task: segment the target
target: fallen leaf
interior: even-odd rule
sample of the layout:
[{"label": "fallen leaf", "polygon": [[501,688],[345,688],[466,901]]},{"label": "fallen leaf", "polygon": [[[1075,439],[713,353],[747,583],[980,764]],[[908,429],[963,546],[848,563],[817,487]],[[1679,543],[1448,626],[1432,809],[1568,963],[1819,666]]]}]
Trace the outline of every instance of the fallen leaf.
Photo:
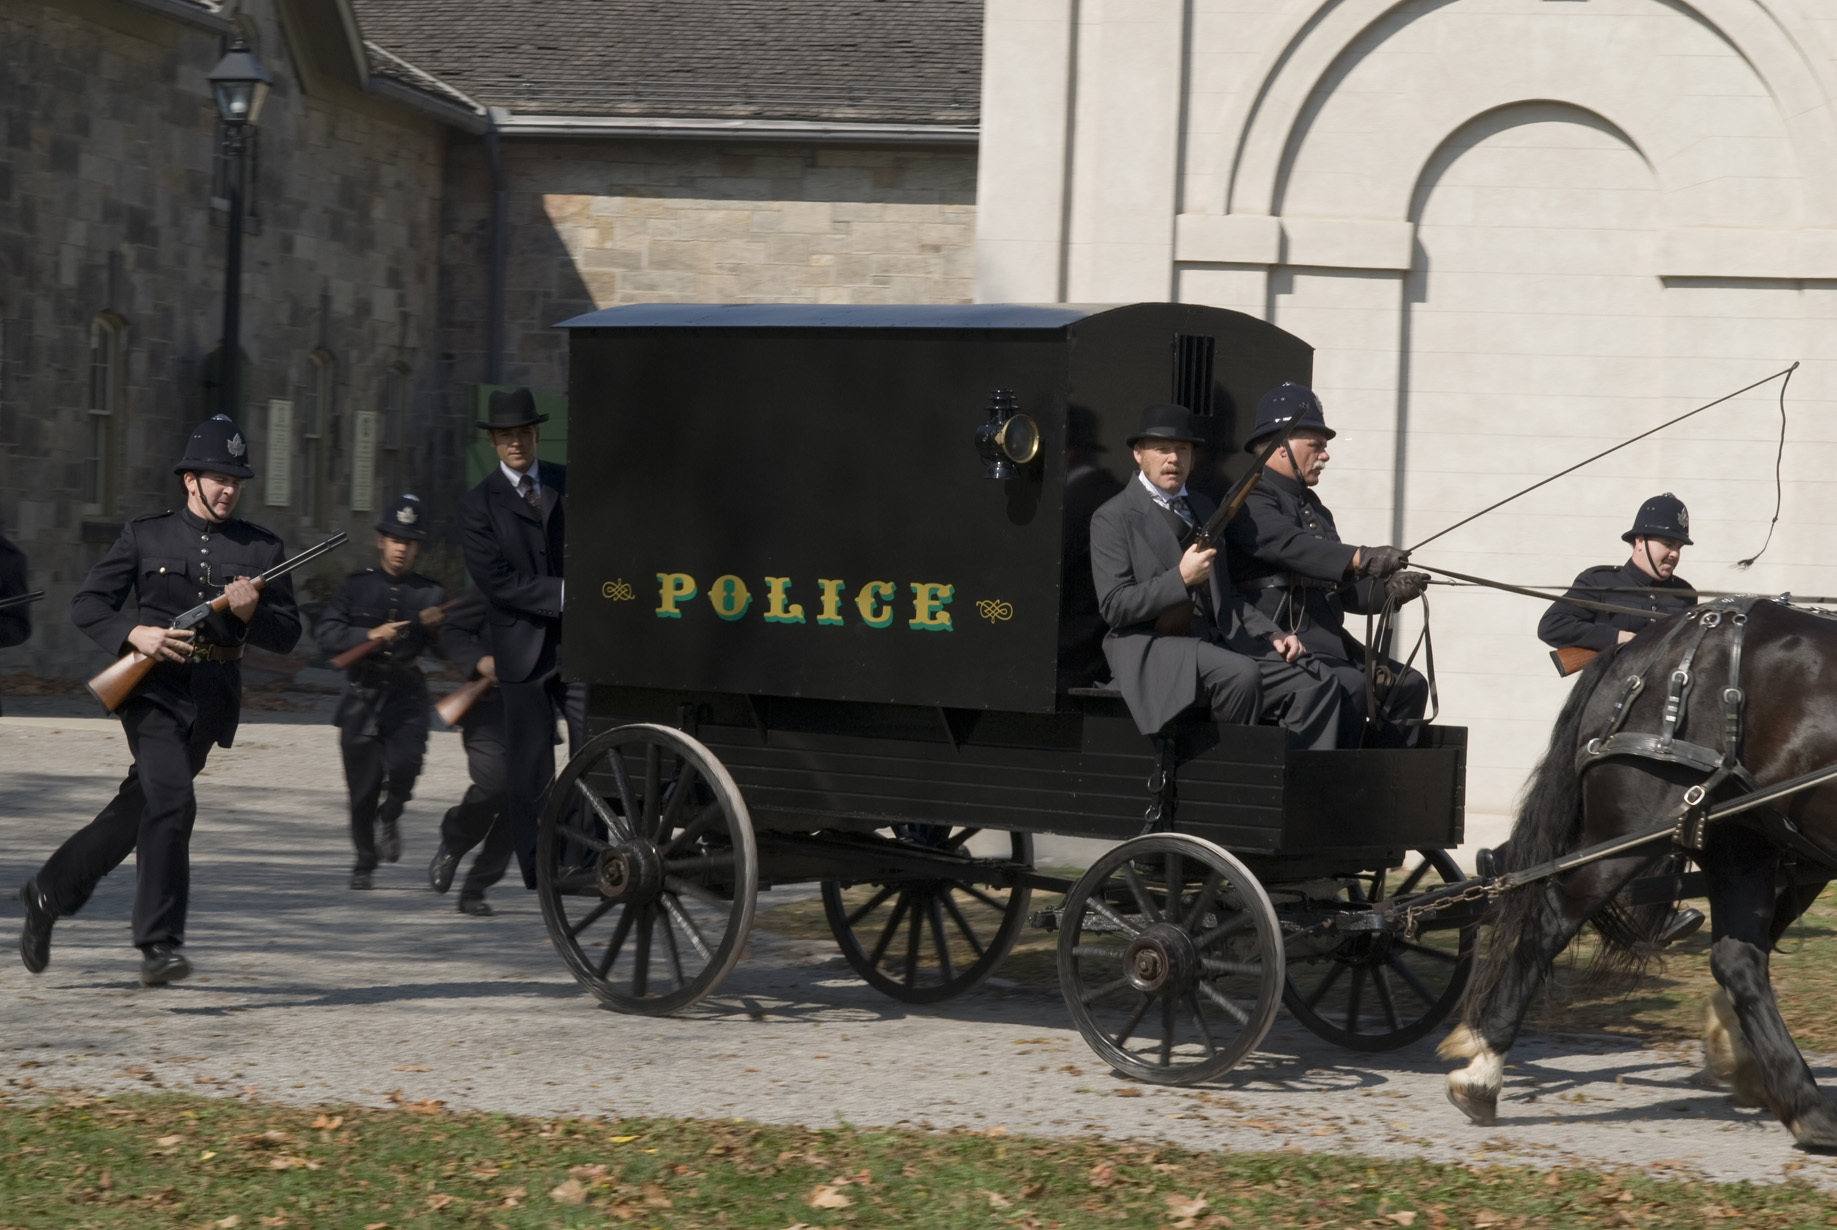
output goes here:
[{"label": "fallen leaf", "polygon": [[1138,1098],[1143,1096],[1141,1089],[1130,1087],[1126,1087],[1115,1091],[1114,1096],[1128,1098]]},{"label": "fallen leaf", "polygon": [[908,1163],[903,1165],[901,1171],[902,1177],[909,1178],[916,1178],[920,1176],[920,1171],[914,1164]]},{"label": "fallen leaf", "polygon": [[1002,1208],[1011,1207],[1012,1203],[1009,1199],[996,1192],[985,1189],[978,1189],[977,1194],[985,1195],[991,1208]]},{"label": "fallen leaf", "polygon": [[636,1135],[617,1135],[609,1138],[611,1143],[618,1144],[627,1143],[636,1139]]},{"label": "fallen leaf", "polygon": [[673,1202],[664,1192],[661,1187],[655,1184],[646,1184],[641,1188],[644,1206],[648,1208],[673,1208]]},{"label": "fallen leaf", "polygon": [[1384,1215],[1386,1219],[1400,1226],[1412,1226],[1418,1215],[1417,1211],[1400,1211]]},{"label": "fallen leaf", "polygon": [[425,1199],[430,1210],[441,1210],[454,1202],[456,1197],[443,1193],[432,1193]]},{"label": "fallen leaf", "polygon": [[217,1156],[216,1151],[206,1150],[200,1153],[198,1161],[207,1161]]},{"label": "fallen leaf", "polygon": [[1020,1194],[1024,1200],[1036,1200],[1044,1194],[1047,1184],[1043,1180],[1030,1183],[1022,1187]]},{"label": "fallen leaf", "polygon": [[488,1180],[497,1176],[501,1171],[495,1164],[488,1162],[478,1162],[473,1165],[470,1173],[475,1177],[482,1180]]},{"label": "fallen leaf", "polygon": [[1060,1066],[1058,1070],[1073,1076],[1079,1076],[1083,1075],[1083,1070],[1072,1064],[1068,1063]]},{"label": "fallen leaf", "polygon": [[817,1185],[806,1198],[806,1202],[810,1207],[822,1209],[827,1208],[843,1208],[851,1206],[853,1201],[834,1186],[828,1185]]},{"label": "fallen leaf", "polygon": [[604,1164],[570,1166],[568,1173],[569,1177],[588,1182],[601,1178],[607,1173],[608,1167]]},{"label": "fallen leaf", "polygon": [[424,1065],[414,1064],[408,1065],[397,1065],[392,1069],[399,1072],[426,1072],[431,1071],[430,1067]]},{"label": "fallen leaf", "polygon": [[1107,1188],[1115,1183],[1114,1168],[1108,1162],[1101,1162],[1090,1168],[1087,1174],[1087,1179],[1091,1187],[1100,1188]]},{"label": "fallen leaf", "polygon": [[1211,1207],[1204,1192],[1190,1198],[1168,1193],[1164,1198],[1170,1215],[1175,1218],[1190,1221]]},{"label": "fallen leaf", "polygon": [[112,1187],[112,1182],[109,1170],[105,1168],[102,1170],[97,1182],[98,1189],[107,1190]]},{"label": "fallen leaf", "polygon": [[173,1134],[157,1138],[154,1143],[158,1146],[165,1147],[170,1147],[179,1144],[182,1140],[182,1136],[178,1134]]},{"label": "fallen leaf", "polygon": [[328,1131],[335,1130],[343,1124],[344,1120],[343,1116],[327,1116],[321,1112],[315,1119],[311,1125],[313,1129]]},{"label": "fallen leaf", "polygon": [[388,1230],[389,1223],[385,1221],[381,1222],[366,1224],[363,1230]]},{"label": "fallen leaf", "polygon": [[1008,1136],[1008,1129],[1003,1125],[997,1125],[988,1129],[984,1134],[988,1138],[998,1138]]},{"label": "fallen leaf", "polygon": [[239,1215],[232,1214],[212,1223],[216,1227],[220,1230],[231,1230],[240,1225],[241,1219]]}]

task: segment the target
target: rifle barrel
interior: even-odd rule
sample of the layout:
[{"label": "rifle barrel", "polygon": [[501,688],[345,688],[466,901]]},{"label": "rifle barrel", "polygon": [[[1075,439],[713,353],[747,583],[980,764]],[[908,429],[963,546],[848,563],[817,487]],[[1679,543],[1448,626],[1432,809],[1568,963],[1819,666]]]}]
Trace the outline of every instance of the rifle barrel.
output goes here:
[{"label": "rifle barrel", "polygon": [[41,589],[6,598],[0,600],[0,610],[29,604],[43,599],[47,592]]}]

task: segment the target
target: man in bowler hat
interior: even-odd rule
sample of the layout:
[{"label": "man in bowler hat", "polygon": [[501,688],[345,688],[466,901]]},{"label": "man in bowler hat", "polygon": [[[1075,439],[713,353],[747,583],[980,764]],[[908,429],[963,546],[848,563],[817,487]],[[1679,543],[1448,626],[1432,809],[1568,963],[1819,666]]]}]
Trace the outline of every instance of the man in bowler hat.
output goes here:
[{"label": "man in bowler hat", "polygon": [[[463,498],[461,510],[462,543],[467,569],[488,603],[487,621],[504,712],[507,769],[504,823],[528,884],[533,885],[537,811],[544,791],[554,775],[553,738],[558,715],[566,718],[573,747],[581,743],[585,687],[564,685],[559,672],[564,563],[566,469],[537,458],[542,416],[529,389],[493,392],[486,417],[477,424],[488,433],[500,464]],[[457,906],[464,913],[489,914],[482,892],[502,875],[503,867],[475,866]]]},{"label": "man in bowler hat", "polygon": [[1090,549],[1097,602],[1109,628],[1102,650],[1139,730],[1152,736],[1196,702],[1204,704],[1215,721],[1242,724],[1273,720],[1285,728],[1302,748],[1327,749],[1336,745],[1343,704],[1337,685],[1297,662],[1303,647],[1235,593],[1216,548],[1201,550],[1185,541],[1216,509],[1214,501],[1185,487],[1197,446],[1204,443],[1185,407],[1163,403],[1143,409],[1138,430],[1129,439],[1138,471],[1124,489],[1099,507],[1091,520]]},{"label": "man in bowler hat", "polygon": [[[1359,747],[1368,715],[1365,669],[1367,650],[1345,627],[1345,614],[1377,614],[1388,603],[1401,605],[1421,596],[1430,578],[1424,573],[1404,570],[1408,553],[1390,545],[1357,546],[1341,542],[1332,514],[1316,493],[1335,432],[1326,425],[1319,398],[1306,386],[1286,381],[1262,395],[1246,450],[1259,453],[1276,431],[1288,430],[1287,442],[1270,457],[1260,481],[1225,534],[1235,588],[1283,631],[1299,637],[1313,666],[1336,679],[1346,698],[1341,746]],[[1385,658],[1380,664],[1389,687],[1381,689],[1370,741],[1385,746],[1415,741],[1413,733],[1398,724],[1423,717],[1428,698],[1428,682],[1420,673]]]},{"label": "man in bowler hat", "polygon": [[399,821],[421,770],[427,744],[429,696],[418,658],[430,647],[443,617],[444,589],[439,583],[412,570],[420,549],[429,538],[426,509],[416,495],[404,494],[384,509],[374,527],[380,564],[346,576],[314,628],[319,648],[336,656],[371,641],[376,645],[347,669],[345,690],[334,715],[350,797],[352,838],[356,856],[349,887],[369,890],[378,862],[397,862],[402,851]]},{"label": "man in bowler hat", "polygon": [[[1641,506],[1631,528],[1620,537],[1632,547],[1630,557],[1622,563],[1591,567],[1577,576],[1566,596],[1605,604],[1649,610],[1668,616],[1690,609],[1698,601],[1693,587],[1675,573],[1684,547],[1691,545],[1688,508],[1674,494],[1667,492],[1648,499]],[[1558,601],[1545,612],[1538,626],[1538,637],[1553,648],[1583,648],[1598,651],[1629,640],[1653,622],[1635,615],[1593,611]],[[1612,592],[1619,589],[1657,589],[1669,592],[1642,595]]]},{"label": "man in bowler hat", "polygon": [[[192,972],[183,952],[189,884],[189,842],[197,811],[192,779],[204,768],[212,744],[230,748],[239,721],[241,680],[239,661],[249,644],[283,655],[293,648],[302,630],[289,576],[258,589],[250,581],[285,558],[281,540],[265,529],[233,517],[243,481],[251,477],[247,439],[228,417],[219,415],[196,427],[174,472],[181,475],[187,497],[182,507],[133,519],[87,576],[72,603],[72,621],[113,657],[135,650],[157,660],[151,671],[118,712],[134,759],[116,795],[91,823],[68,839],[23,887],[22,960],[34,974],[47,966],[53,921],[81,909],[99,880],[132,853],[138,854],[132,940],[144,953],[139,980],[148,987],[175,981]],[[173,618],[221,593],[229,604],[193,630],[168,627]],[[130,592],[137,598],[136,614],[121,611]]]}]

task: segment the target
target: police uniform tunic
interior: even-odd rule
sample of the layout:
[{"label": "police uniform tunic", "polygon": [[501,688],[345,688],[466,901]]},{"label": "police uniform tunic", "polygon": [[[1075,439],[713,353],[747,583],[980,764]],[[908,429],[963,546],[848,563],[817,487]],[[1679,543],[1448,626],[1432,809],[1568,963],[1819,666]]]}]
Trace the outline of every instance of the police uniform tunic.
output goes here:
[{"label": "police uniform tunic", "polygon": [[[1698,602],[1693,587],[1677,575],[1658,581],[1640,569],[1631,558],[1619,565],[1605,565],[1587,569],[1577,576],[1566,596],[1588,601],[1652,611],[1668,617],[1690,609]],[[1538,638],[1553,648],[1582,648],[1599,651],[1617,644],[1619,631],[1638,633],[1654,622],[1636,615],[1594,611],[1557,601],[1543,614],[1538,627]],[[1655,588],[1676,592],[1643,595],[1607,592],[1624,588]]]},{"label": "police uniform tunic", "polygon": [[433,634],[420,623],[420,611],[445,603],[445,590],[436,582],[411,570],[397,577],[377,567],[347,575],[315,625],[315,638],[321,650],[336,655],[366,642],[370,628],[397,621],[408,620],[393,639],[382,642],[347,670],[345,689],[332,721],[341,731],[341,747],[351,802],[352,837],[357,856],[356,871],[370,871],[377,865],[376,824],[395,825],[410,798],[423,763],[427,741],[429,697],[418,657],[433,646]]},{"label": "police uniform tunic", "polygon": [[[137,884],[133,915],[134,944],[183,942],[189,883],[188,844],[197,811],[192,779],[203,769],[212,744],[230,748],[240,719],[240,657],[245,644],[283,654],[293,649],[302,629],[289,576],[267,584],[247,625],[227,609],[210,615],[196,630],[200,655],[185,663],[158,662],[119,711],[134,761],[116,796],[90,824],[67,840],[40,872],[36,882],[59,916],[73,913],[88,899],[97,881],[137,851]],[[127,635],[138,625],[164,626],[189,609],[219,596],[229,580],[257,575],[283,561],[283,542],[268,530],[239,519],[213,524],[182,508],[132,520],[87,577],[72,603],[72,622],[113,657],[128,652]],[[131,592],[139,605],[136,614],[121,610]]]},{"label": "police uniform tunic", "polygon": [[[1311,488],[1292,477],[1267,469],[1225,534],[1228,567],[1239,591],[1284,632],[1297,635],[1318,666],[1331,671],[1350,698],[1341,746],[1357,746],[1365,715],[1364,646],[1345,630],[1345,613],[1378,613],[1387,599],[1382,579],[1348,580],[1347,575],[1358,547],[1341,541],[1332,514]],[[1409,670],[1399,679],[1388,708],[1394,718],[1418,718],[1426,708],[1427,682],[1417,671]]]}]

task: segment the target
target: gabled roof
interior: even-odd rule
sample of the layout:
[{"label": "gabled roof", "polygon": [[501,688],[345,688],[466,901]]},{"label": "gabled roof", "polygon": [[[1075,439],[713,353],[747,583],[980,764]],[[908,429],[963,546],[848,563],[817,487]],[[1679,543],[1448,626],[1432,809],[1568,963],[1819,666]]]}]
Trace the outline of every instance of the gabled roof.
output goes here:
[{"label": "gabled roof", "polygon": [[[979,110],[982,0],[351,0],[366,40],[470,99],[514,112],[550,115],[857,121],[973,126]],[[373,72],[397,77],[401,72],[381,56],[372,60]],[[406,83],[427,90],[427,81],[403,77]]]}]

